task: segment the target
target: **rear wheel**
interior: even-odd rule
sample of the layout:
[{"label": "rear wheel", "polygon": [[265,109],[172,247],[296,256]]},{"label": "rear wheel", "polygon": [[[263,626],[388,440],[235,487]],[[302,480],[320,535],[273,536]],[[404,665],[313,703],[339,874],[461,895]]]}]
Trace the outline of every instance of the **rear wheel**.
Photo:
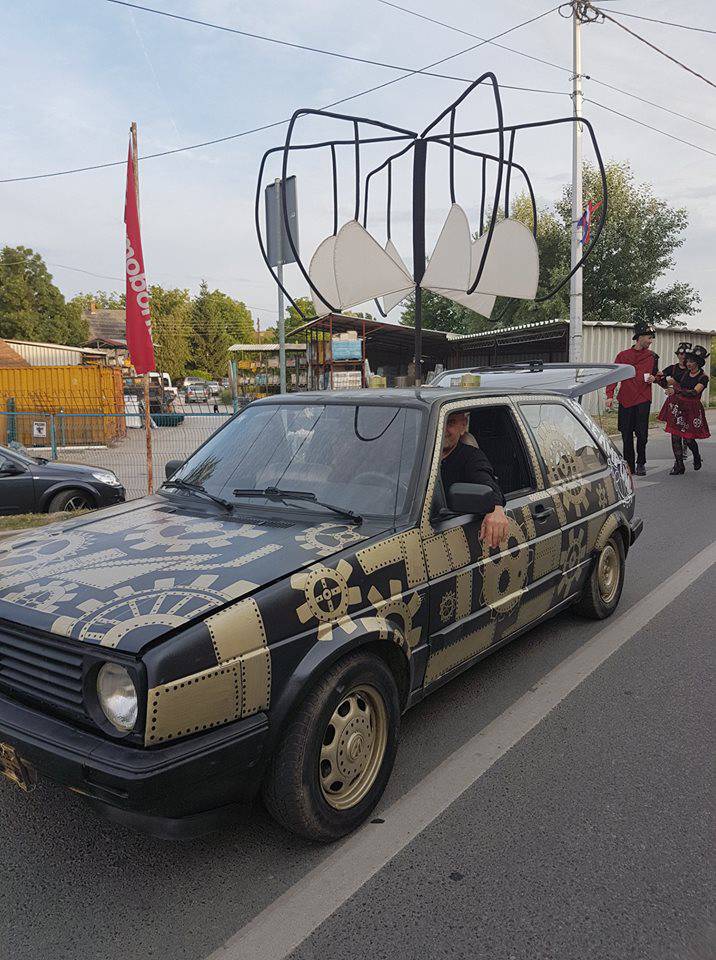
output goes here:
[{"label": "rear wheel", "polygon": [[72,512],[82,509],[90,509],[95,506],[88,495],[82,491],[77,489],[72,489],[63,491],[55,495],[50,502],[48,508],[48,513],[61,512]]},{"label": "rear wheel", "polygon": [[623,539],[619,533],[614,533],[600,551],[596,558],[591,574],[576,605],[577,612],[592,619],[603,619],[611,615],[617,607],[623,587],[625,570],[625,551]]},{"label": "rear wheel", "polygon": [[287,828],[309,839],[328,842],[338,839],[356,828],[366,819],[381,797],[391,773],[397,749],[400,720],[400,706],[397,686],[391,671],[381,659],[366,653],[356,653],[337,663],[315,686],[294,717],[269,765],[263,788],[264,802],[271,815]]}]

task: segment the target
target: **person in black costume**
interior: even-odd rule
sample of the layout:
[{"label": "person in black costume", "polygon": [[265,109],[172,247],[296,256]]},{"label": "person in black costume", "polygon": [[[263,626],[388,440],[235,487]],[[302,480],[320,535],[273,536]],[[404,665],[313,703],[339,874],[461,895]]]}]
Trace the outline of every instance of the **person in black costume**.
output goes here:
[{"label": "person in black costume", "polygon": [[[655,380],[668,394],[660,413],[665,413],[669,398],[673,393],[673,386],[680,383],[683,378],[688,372],[686,361],[686,353],[692,349],[692,342],[681,341],[675,352],[677,363],[668,365],[665,369],[656,375]],[[684,439],[672,434],[672,446],[675,452],[681,444],[681,456],[684,460],[688,458],[689,451]]]},{"label": "person in black costume", "polygon": [[508,520],[503,509],[506,501],[489,460],[480,449],[461,442],[468,428],[468,421],[466,412],[454,412],[448,416],[444,430],[441,465],[441,477],[445,494],[454,483],[470,483],[488,485],[494,492],[494,509],[484,517],[479,535],[489,546],[495,548],[507,537],[509,529]]}]

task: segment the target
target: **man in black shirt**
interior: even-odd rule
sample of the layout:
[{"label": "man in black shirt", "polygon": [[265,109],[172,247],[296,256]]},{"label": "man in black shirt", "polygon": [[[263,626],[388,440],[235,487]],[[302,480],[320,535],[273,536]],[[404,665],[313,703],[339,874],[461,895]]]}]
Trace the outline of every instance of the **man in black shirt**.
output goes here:
[{"label": "man in black shirt", "polygon": [[491,465],[482,451],[461,441],[462,436],[466,433],[468,425],[467,414],[463,412],[450,413],[447,419],[443,439],[441,473],[443,488],[446,494],[453,483],[471,483],[488,485],[493,491],[495,496],[493,510],[484,517],[479,536],[483,540],[491,547],[496,548],[508,535],[508,520],[504,512],[505,498],[500,488]]}]

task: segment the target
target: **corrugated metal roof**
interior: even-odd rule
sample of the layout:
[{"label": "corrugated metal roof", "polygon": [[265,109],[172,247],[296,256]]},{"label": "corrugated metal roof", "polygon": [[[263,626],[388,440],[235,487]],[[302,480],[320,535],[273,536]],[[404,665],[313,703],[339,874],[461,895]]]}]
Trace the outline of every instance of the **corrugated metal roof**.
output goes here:
[{"label": "corrugated metal roof", "polygon": [[[502,326],[471,334],[463,334],[447,333],[449,341],[472,340],[487,338],[500,334],[522,331],[537,330],[553,326],[569,326],[569,320],[564,318],[554,318],[556,319],[511,326]],[[675,327],[657,323],[653,329],[662,333],[696,334],[702,336],[716,336],[716,331],[706,330],[691,326]],[[583,326],[591,328],[617,328],[621,330],[631,330],[631,325],[612,321],[584,321]]]},{"label": "corrugated metal roof", "polygon": [[[229,352],[279,352],[279,343],[237,343],[229,347]],[[295,352],[300,351],[306,352],[306,343],[285,343],[286,350]]]}]

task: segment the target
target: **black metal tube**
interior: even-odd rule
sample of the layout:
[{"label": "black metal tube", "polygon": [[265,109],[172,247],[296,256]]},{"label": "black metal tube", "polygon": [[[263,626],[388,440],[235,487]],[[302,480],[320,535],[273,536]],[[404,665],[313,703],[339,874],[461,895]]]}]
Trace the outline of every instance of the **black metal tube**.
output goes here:
[{"label": "black metal tube", "polygon": [[335,236],[338,231],[338,219],[339,215],[338,204],[338,190],[337,167],[335,144],[330,144],[332,167],[333,189],[333,235]]},{"label": "black metal tube", "polygon": [[420,384],[422,377],[421,357],[422,353],[422,291],[420,285],[425,269],[425,202],[427,147],[427,142],[419,138],[415,143],[413,162],[413,273],[416,286],[415,295],[415,369],[416,384]]},{"label": "black metal tube", "polygon": [[516,131],[512,129],[509,144],[507,173],[505,187],[505,196],[504,215],[506,219],[509,217],[509,210],[510,188],[515,136]]},{"label": "black metal tube", "polygon": [[360,203],[360,138],[358,121],[354,121],[355,148],[355,201],[354,220],[359,221]]}]

